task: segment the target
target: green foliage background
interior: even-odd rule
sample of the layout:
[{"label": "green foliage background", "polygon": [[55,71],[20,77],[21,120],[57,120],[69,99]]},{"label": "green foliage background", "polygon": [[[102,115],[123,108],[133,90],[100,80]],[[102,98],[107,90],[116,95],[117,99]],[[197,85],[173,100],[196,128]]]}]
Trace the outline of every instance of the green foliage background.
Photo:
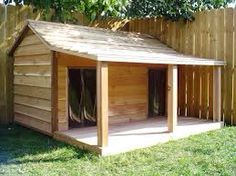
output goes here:
[{"label": "green foliage background", "polygon": [[105,17],[109,16],[134,18],[135,17],[142,17],[163,16],[169,19],[176,20],[182,18],[190,20],[193,18],[193,12],[209,9],[224,7],[233,0],[23,0],[5,0],[6,4],[14,1],[18,5],[24,4],[28,5],[32,5],[36,10],[40,10],[47,17],[48,12],[53,12],[52,21],[58,21],[65,22],[73,20],[73,13],[78,12],[82,13],[86,15],[90,21],[92,21],[101,17]]}]

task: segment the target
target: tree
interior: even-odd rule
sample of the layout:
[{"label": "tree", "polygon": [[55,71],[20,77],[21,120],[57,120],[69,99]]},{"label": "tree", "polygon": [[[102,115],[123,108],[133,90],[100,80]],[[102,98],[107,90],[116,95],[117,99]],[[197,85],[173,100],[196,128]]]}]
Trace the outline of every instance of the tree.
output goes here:
[{"label": "tree", "polygon": [[[163,16],[169,19],[176,20],[182,18],[190,20],[193,19],[193,13],[199,11],[216,8],[225,7],[228,3],[233,1],[231,0],[24,0],[24,4],[31,5],[37,10],[41,11],[43,15],[47,16],[50,12],[54,12],[52,16],[54,21],[58,21],[65,22],[69,20],[72,21],[73,19],[73,13],[78,12],[83,13],[92,21],[100,17],[113,16],[134,18],[132,17],[142,17]],[[5,4],[14,1],[18,5],[23,4],[23,0],[5,0]]]},{"label": "tree", "polygon": [[232,0],[131,0],[131,3],[129,4],[126,16],[131,17],[129,18],[136,17],[146,17],[159,16],[163,16],[169,19],[176,20],[180,18],[188,19],[189,20],[193,19],[193,13],[199,11],[216,8],[224,7],[228,4],[226,3],[232,2]]},{"label": "tree", "polygon": [[126,10],[125,7],[127,6],[128,0],[23,0],[5,0],[5,4],[11,3],[13,1],[18,5],[23,5],[21,4],[30,5],[35,9],[33,10],[40,10],[45,17],[51,12],[53,11],[54,12],[52,16],[53,17],[52,21],[57,21],[66,22],[64,21],[72,20],[73,13],[78,12],[83,13],[92,21],[98,18],[98,17],[115,16],[122,17],[122,16]]}]

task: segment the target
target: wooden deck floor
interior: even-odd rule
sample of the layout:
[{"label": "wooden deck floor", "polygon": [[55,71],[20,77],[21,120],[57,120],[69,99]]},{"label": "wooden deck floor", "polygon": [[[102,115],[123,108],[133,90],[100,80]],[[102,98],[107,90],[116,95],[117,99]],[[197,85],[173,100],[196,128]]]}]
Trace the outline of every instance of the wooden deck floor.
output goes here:
[{"label": "wooden deck floor", "polygon": [[166,118],[161,118],[151,118],[144,121],[132,122],[116,124],[109,126],[109,140],[108,147],[102,148],[97,147],[97,131],[96,127],[81,128],[73,129],[67,131],[61,132],[55,132],[54,137],[59,140],[78,146],[81,148],[85,148],[89,150],[94,151],[102,155],[109,155],[121,153],[137,149],[151,146],[171,140],[183,138],[191,135],[198,134],[204,132],[221,128],[224,124],[221,122],[214,122],[201,119],[185,117],[178,117],[178,125],[176,131],[173,133],[168,133],[167,128],[167,122]]}]

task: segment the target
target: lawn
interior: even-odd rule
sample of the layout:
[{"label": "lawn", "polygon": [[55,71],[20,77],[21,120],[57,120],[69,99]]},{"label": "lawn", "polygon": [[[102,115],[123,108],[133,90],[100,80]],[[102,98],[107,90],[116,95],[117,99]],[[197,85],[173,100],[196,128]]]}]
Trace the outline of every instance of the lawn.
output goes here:
[{"label": "lawn", "polygon": [[228,127],[218,130],[176,141],[172,141],[149,148],[118,155],[107,157],[99,157],[87,152],[54,140],[48,137],[19,126],[9,126],[7,127],[0,127],[0,175],[55,175],[92,175],[133,175],[137,176],[142,175],[231,175],[236,175],[236,127]]}]

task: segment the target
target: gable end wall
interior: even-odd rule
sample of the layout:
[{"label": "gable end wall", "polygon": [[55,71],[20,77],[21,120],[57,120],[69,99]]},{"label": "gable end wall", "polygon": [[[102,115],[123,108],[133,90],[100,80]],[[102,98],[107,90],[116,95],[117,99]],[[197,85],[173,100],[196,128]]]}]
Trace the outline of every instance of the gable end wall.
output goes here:
[{"label": "gable end wall", "polygon": [[52,83],[51,78],[51,73],[52,53],[40,40],[32,31],[28,31],[22,41],[17,48],[14,54],[15,61],[14,62],[14,121],[24,126],[32,128],[47,134],[52,134],[52,119],[51,96],[51,87]]}]

